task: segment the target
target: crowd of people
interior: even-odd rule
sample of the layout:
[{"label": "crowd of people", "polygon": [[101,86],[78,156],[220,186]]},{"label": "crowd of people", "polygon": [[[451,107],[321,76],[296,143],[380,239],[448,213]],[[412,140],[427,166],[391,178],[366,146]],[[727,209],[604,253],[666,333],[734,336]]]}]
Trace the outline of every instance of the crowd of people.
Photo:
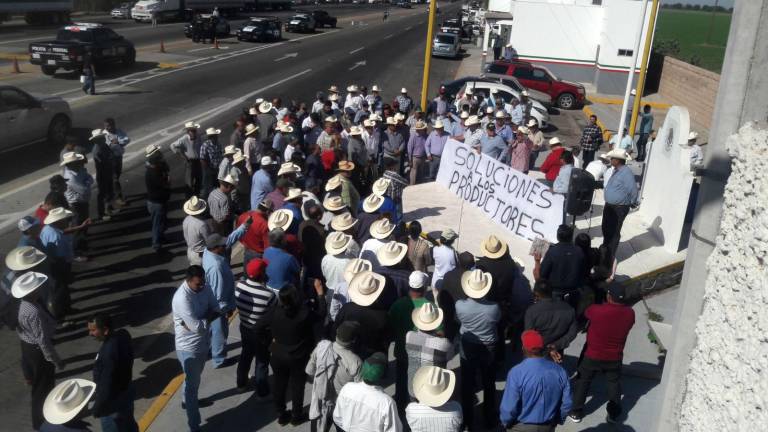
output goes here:
[{"label": "crowd of people", "polygon": [[[443,91],[422,111],[403,88],[390,104],[381,99],[381,88],[349,85],[344,96],[334,85],[310,104],[258,99],[234,120],[234,132],[222,140],[222,130],[189,121],[167,151],[152,143],[145,148],[146,207],[152,224],[150,245],[159,254],[169,253],[166,238],[168,203],[171,199],[171,165],[184,164],[186,193],[182,226],[188,267],[171,303],[177,357],[185,375],[182,404],[190,432],[202,429],[200,385],[208,358],[215,369],[238,364],[232,381],[239,392],[254,391],[259,401],[271,400],[279,425],[310,423],[313,431],[455,431],[505,427],[518,431],[551,431],[568,417],[579,423],[592,379],[600,372],[608,378],[608,421],[617,421],[621,414],[621,357],[634,317],[623,286],[611,281],[622,220],[638,198],[626,151],[613,149],[596,161],[587,160],[600,146],[592,123],[579,144],[567,148],[556,136],[548,141],[549,153],[539,169],[555,192],[567,193],[567,179],[581,148],[585,151],[582,165],[605,183],[604,245],[593,249],[591,237],[565,224],[558,227],[557,242],[535,257],[534,282],[527,279],[506,242],[491,234],[479,245],[480,257],[453,247],[459,234],[448,228],[435,239],[424,234],[420,223],[403,214],[403,188],[435,178],[449,136],[524,173],[533,169],[545,143],[526,98],[506,104],[490,95],[465,95],[455,110]],[[54,387],[54,371],[66,367],[53,342],[56,323],[67,315],[73,262],[88,261],[91,191],[97,185],[97,222],[108,222],[127,204],[119,184],[124,150],[130,140],[111,118],[89,138],[96,179],[86,170],[88,147],[72,138],[61,153],[62,174],[51,179],[51,191],[34,215],[19,220],[20,246],[7,254],[3,320],[19,333],[23,373],[31,387],[34,430],[86,430],[76,425],[89,398],[104,431],[134,431],[131,336],[126,330],[115,327],[107,314],[89,319],[89,333],[103,342],[91,380],[67,380]],[[581,330],[588,339],[576,366],[566,373],[562,355]],[[242,344],[239,358],[228,355],[229,323],[237,313]],[[502,398],[498,401],[494,381],[507,375]],[[312,386],[308,412],[303,405],[306,381]],[[394,397],[383,390],[389,377],[396,383]],[[460,380],[448,363],[458,354]],[[483,390],[481,411],[475,413],[476,391]],[[232,259],[242,250],[242,275]]]}]

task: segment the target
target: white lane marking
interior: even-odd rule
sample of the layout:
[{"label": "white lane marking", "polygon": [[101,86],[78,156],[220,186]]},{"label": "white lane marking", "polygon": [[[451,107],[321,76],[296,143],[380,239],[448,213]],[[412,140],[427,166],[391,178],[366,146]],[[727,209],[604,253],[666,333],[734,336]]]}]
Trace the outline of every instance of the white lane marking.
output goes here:
[{"label": "white lane marking", "polygon": [[360,51],[364,49],[366,47],[362,47],[358,48],[349,52],[349,54],[353,54]]},{"label": "white lane marking", "polygon": [[231,48],[228,46],[221,46],[218,48],[216,48],[212,46],[208,47],[199,48],[195,49],[186,51],[189,52],[194,52],[206,50],[214,49],[218,49],[227,50]]},{"label": "white lane marking", "polygon": [[14,43],[39,41],[49,39],[54,39],[54,37],[52,36],[47,36],[45,37],[40,37],[23,39],[19,39],[7,41],[4,41],[0,42],[0,45],[12,44]]},{"label": "white lane marking", "polygon": [[296,52],[292,53],[288,53],[281,57],[274,60],[276,62],[277,62],[290,58],[294,58],[298,56],[298,53],[294,53]]},{"label": "white lane marking", "polygon": [[411,30],[413,27],[414,26],[409,26],[405,28],[405,31]]},{"label": "white lane marking", "polygon": [[351,71],[359,67],[367,65],[366,64],[366,60],[356,62],[351,68],[347,69]]},{"label": "white lane marking", "polygon": [[[313,69],[307,69],[287,77],[218,106],[197,114],[196,116],[188,116],[188,118],[193,118],[197,122],[203,122],[239,105],[250,99],[257,94],[307,74]],[[132,147],[143,142],[150,140],[155,139],[155,143],[159,145],[175,138],[179,135],[180,125],[175,124],[156,131],[147,135],[132,140],[128,147]],[[47,181],[51,173],[42,174],[36,179],[25,183],[25,184],[0,194],[0,200],[6,199],[10,196],[33,186]],[[142,151],[128,152],[123,156],[128,156],[137,157],[143,155]],[[37,205],[23,212],[27,215],[36,209]],[[0,224],[0,231],[8,226],[8,221]],[[19,222],[15,219],[10,221],[11,225]],[[19,214],[20,212],[10,214],[12,215]]]},{"label": "white lane marking", "polygon": [[388,39],[394,36],[394,34],[390,34],[386,36],[382,39]]}]

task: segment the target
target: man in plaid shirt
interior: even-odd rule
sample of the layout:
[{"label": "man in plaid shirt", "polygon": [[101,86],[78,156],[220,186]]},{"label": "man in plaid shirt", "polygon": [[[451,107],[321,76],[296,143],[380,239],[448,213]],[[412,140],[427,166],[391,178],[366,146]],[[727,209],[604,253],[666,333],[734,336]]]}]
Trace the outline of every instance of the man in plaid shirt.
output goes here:
[{"label": "man in plaid shirt", "polygon": [[601,129],[597,124],[597,117],[594,115],[590,115],[589,124],[584,128],[580,142],[583,153],[583,166],[587,166],[590,162],[594,160],[595,153],[599,148],[603,142]]},{"label": "man in plaid shirt", "polygon": [[202,145],[200,149],[200,159],[202,167],[202,196],[205,197],[217,186],[218,168],[223,158],[223,153],[218,140],[221,130],[214,128],[208,128],[206,131],[207,138]]}]

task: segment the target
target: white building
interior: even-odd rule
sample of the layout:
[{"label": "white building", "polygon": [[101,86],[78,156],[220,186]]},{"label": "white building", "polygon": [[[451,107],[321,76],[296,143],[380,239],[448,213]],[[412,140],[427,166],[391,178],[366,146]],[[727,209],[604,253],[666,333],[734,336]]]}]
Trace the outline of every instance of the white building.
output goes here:
[{"label": "white building", "polygon": [[[642,0],[489,0],[483,44],[484,53],[489,51],[488,39],[491,31],[499,32],[506,42],[511,43],[519,59],[541,64],[563,79],[585,83],[592,83],[599,93],[623,94],[635,47],[642,8]],[[651,6],[647,10],[643,28],[643,39],[647,29]],[[642,55],[638,55],[637,66],[640,65]]]}]

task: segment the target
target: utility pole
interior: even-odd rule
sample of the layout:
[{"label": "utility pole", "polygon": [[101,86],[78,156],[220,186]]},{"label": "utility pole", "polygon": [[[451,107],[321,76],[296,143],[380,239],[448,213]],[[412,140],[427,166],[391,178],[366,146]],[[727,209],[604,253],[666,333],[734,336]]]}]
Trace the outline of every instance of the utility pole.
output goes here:
[{"label": "utility pole", "polygon": [[707,37],[707,44],[711,44],[712,43],[711,38],[714,26],[715,17],[717,10],[719,2],[719,0],[715,0],[715,3],[713,9],[711,13],[710,22]]},{"label": "utility pole", "polygon": [[655,26],[658,12],[659,0],[652,0],[652,4],[648,28],[646,35],[640,72],[636,86],[636,96],[633,103],[632,114],[630,120],[629,135],[633,136],[636,129],[637,118],[639,111],[645,83],[650,53],[652,48],[652,43],[654,36]]},{"label": "utility pole", "polygon": [[[618,139],[620,143],[624,135],[623,132],[626,119],[626,115],[628,108],[630,93],[635,73],[638,55],[642,38],[642,34],[645,22],[648,0],[642,0],[643,4],[640,16],[638,32],[636,40],[635,48],[633,52],[632,61],[627,79],[620,120],[617,130]],[[642,96],[638,94],[635,97],[636,100]],[[632,135],[632,130],[628,132]]]},{"label": "utility pole", "polygon": [[425,49],[425,54],[422,85],[421,96],[421,108],[425,113],[427,110],[427,104],[428,92],[429,78],[431,63],[431,56],[433,44],[434,20],[435,22],[436,6],[437,0],[430,0],[429,7],[429,16],[427,30]]}]

